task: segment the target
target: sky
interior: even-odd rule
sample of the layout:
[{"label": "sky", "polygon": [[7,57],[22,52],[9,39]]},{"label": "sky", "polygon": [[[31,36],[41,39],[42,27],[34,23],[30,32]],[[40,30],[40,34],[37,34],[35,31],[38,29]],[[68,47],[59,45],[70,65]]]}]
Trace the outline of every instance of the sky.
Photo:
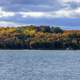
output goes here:
[{"label": "sky", "polygon": [[0,3],[0,26],[15,26],[19,25],[17,26],[24,25],[45,25],[56,26],[60,26],[65,29],[80,29],[80,0],[1,0]]}]

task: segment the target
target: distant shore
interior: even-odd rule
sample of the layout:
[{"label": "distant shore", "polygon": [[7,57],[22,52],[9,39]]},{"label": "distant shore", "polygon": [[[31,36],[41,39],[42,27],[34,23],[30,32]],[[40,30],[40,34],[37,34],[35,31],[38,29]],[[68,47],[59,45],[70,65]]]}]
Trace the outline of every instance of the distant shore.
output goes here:
[{"label": "distant shore", "polygon": [[57,27],[51,26],[53,27],[47,26],[36,26],[30,25],[32,26],[28,26],[14,27],[0,27],[0,49],[5,50],[80,50],[80,30],[64,30],[59,27]]}]

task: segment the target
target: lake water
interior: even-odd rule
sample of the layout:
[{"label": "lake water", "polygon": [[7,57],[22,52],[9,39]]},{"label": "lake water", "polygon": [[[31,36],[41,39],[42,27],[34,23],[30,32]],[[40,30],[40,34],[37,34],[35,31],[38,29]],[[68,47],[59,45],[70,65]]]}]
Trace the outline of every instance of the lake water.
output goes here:
[{"label": "lake water", "polygon": [[62,51],[50,50],[52,51],[48,50],[46,51],[44,50],[41,51],[37,50],[39,51],[33,50],[10,50],[12,51],[8,50],[4,50],[6,51],[1,50],[0,53],[0,80],[80,80],[80,51]]}]

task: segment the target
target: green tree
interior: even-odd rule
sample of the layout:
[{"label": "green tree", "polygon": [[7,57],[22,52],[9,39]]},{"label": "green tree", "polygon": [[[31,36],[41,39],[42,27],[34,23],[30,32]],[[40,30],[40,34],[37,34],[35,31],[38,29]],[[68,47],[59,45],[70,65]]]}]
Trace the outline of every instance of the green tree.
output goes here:
[{"label": "green tree", "polygon": [[64,31],[59,27],[51,27],[51,32],[54,33],[63,33]]}]

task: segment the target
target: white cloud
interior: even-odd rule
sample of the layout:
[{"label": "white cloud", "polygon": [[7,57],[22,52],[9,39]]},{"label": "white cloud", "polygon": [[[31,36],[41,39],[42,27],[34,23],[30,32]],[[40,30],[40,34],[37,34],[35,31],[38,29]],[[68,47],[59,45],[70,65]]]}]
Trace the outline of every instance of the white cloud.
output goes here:
[{"label": "white cloud", "polygon": [[70,17],[70,11],[66,9],[64,9],[54,12],[54,15],[57,17]]},{"label": "white cloud", "polygon": [[0,17],[6,17],[15,16],[15,13],[14,12],[10,12],[4,11],[0,6]]},{"label": "white cloud", "polygon": [[30,17],[33,18],[43,18],[41,17],[46,18],[57,18],[61,17],[72,18],[78,18],[79,17],[80,19],[80,8],[72,9],[68,9],[64,8],[66,9],[56,10],[58,11],[45,12],[19,12],[20,15],[24,18]]},{"label": "white cloud", "polygon": [[25,18],[28,17],[35,17],[35,18],[44,16],[44,12],[19,12],[20,15],[23,15],[21,16]]},{"label": "white cloud", "polygon": [[55,12],[54,13],[55,16],[60,17],[73,18],[80,18],[80,8],[75,8],[77,9],[62,9]]},{"label": "white cloud", "polygon": [[[23,18],[58,18],[62,17],[69,18],[80,18],[80,7],[74,8],[75,9],[71,8],[70,9],[67,5],[67,7],[63,7],[57,10],[52,10],[54,11],[50,10],[52,11],[43,11],[45,12],[41,11],[38,11],[38,13],[35,9],[35,11],[31,11],[31,10],[26,12],[22,11],[18,11],[20,12],[16,11],[16,12],[4,11],[2,7],[0,7],[0,18],[7,17],[15,16],[14,17],[17,15],[21,16]],[[73,2],[71,1],[76,2],[80,2],[80,0],[57,0],[60,2],[64,5],[66,4],[64,3]],[[40,5],[43,7],[45,6]],[[47,7],[48,7],[48,6],[47,5]]]},{"label": "white cloud", "polygon": [[70,2],[80,2],[80,0],[59,0],[65,3]]},{"label": "white cloud", "polygon": [[15,22],[7,21],[0,21],[0,26],[4,27],[9,26],[16,26],[14,27],[18,26],[22,25]]},{"label": "white cloud", "polygon": [[71,14],[72,12],[72,17],[79,18],[80,18],[80,7],[74,10],[72,10],[72,11]]},{"label": "white cloud", "polygon": [[51,12],[20,12],[19,14],[24,18],[30,17],[33,18],[43,18],[41,17],[46,18],[50,18],[54,16],[55,17],[53,14],[55,13]]}]

